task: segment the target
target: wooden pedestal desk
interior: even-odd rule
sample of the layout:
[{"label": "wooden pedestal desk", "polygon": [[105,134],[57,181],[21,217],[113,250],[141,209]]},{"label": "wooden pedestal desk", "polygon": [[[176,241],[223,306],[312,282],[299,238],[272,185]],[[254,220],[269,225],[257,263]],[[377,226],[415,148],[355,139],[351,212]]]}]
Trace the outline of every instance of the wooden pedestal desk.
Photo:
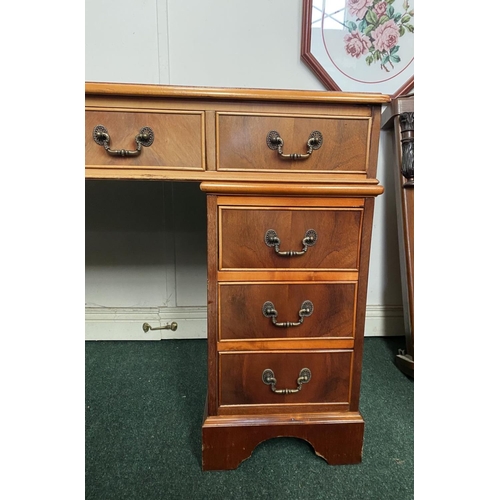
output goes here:
[{"label": "wooden pedestal desk", "polygon": [[389,97],[379,94],[251,89],[204,88],[125,84],[86,83],[86,179],[115,179],[196,181],[207,195],[208,221],[208,390],[202,434],[202,462],[204,470],[235,469],[261,441],[283,435],[307,440],[329,464],[351,464],[361,462],[364,422],[359,410],[359,400],[369,260],[374,199],[384,191],[376,179],[381,104],[389,102]]}]

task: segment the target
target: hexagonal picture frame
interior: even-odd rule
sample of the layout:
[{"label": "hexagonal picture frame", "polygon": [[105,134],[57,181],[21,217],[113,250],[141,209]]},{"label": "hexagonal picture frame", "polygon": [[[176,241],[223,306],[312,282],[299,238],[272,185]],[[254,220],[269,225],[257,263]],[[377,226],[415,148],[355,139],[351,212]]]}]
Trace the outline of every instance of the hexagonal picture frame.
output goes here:
[{"label": "hexagonal picture frame", "polygon": [[301,58],[315,74],[328,90],[348,92],[374,92],[386,94],[394,98],[411,93],[414,87],[414,0],[303,0],[301,54]]}]

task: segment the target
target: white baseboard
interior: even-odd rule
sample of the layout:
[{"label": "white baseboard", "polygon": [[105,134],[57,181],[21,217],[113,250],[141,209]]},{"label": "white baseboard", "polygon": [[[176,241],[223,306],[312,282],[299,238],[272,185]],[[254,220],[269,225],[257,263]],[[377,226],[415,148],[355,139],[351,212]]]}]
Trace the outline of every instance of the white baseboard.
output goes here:
[{"label": "white baseboard", "polygon": [[[207,337],[207,307],[148,308],[130,308],[86,307],[85,314],[85,340],[151,340],[174,339],[194,339]],[[404,335],[403,306],[368,305],[366,311],[365,336],[391,336]],[[145,333],[142,324],[147,323],[152,327],[164,326],[175,321],[178,325],[177,331],[165,330],[156,330]]]},{"label": "white baseboard", "polygon": [[403,306],[371,305],[367,305],[366,309],[365,326],[365,337],[378,336],[405,336],[404,319]]},{"label": "white baseboard", "polygon": [[[147,340],[207,338],[207,307],[147,308],[118,308],[86,307],[85,316],[85,340]],[[168,330],[150,330],[144,333],[143,324],[147,323],[154,328],[172,323],[175,322],[179,325],[176,331]]]}]

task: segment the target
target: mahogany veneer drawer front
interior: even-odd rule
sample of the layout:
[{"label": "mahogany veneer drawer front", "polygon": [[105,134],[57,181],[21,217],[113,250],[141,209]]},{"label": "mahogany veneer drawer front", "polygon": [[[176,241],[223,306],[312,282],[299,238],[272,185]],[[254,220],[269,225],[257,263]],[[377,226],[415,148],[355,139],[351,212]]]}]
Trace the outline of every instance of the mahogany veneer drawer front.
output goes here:
[{"label": "mahogany veneer drawer front", "polygon": [[[86,142],[86,165],[100,165],[115,166],[121,169],[143,167],[151,168],[201,170],[205,169],[205,129],[203,112],[173,111],[163,110],[140,112],[129,110],[112,110],[102,111],[87,109],[85,130]],[[95,136],[101,129],[96,129],[97,125],[104,127],[109,137],[109,147],[116,154],[109,154],[102,145],[95,141]],[[146,145],[153,140],[150,145],[141,146],[140,153],[136,154],[137,146],[136,138],[143,128],[147,128],[146,133],[152,132],[145,141]],[[128,152],[120,155],[121,149]]]},{"label": "mahogany veneer drawer front", "polygon": [[[251,207],[222,207],[220,213],[220,261],[219,266],[220,270],[241,269],[304,269],[357,270],[359,265],[359,253],[363,212],[362,208],[296,209],[266,209]],[[278,252],[299,252],[295,256],[283,255]]]},{"label": "mahogany veneer drawer front", "polygon": [[[368,166],[368,157],[370,146],[371,111],[368,107],[364,116],[296,116],[272,114],[268,115],[236,114],[217,113],[218,148],[218,170],[245,170],[278,171],[286,170],[301,171],[329,171],[356,173],[366,173]],[[308,155],[308,142],[313,132],[319,132],[320,141],[315,144],[309,156],[296,161],[286,156],[291,154]],[[274,133],[269,136],[270,132],[277,132],[282,141],[282,153],[285,157],[278,155],[277,143],[273,144]]]},{"label": "mahogany veneer drawer front", "polygon": [[[325,350],[323,351],[290,351],[268,352],[251,351],[231,353],[225,352],[219,354],[219,401],[221,406],[236,405],[287,405],[310,404],[348,404],[350,397],[350,377],[352,358],[352,351],[348,350],[343,351]],[[303,377],[302,382],[298,382],[299,377]]]},{"label": "mahogany veneer drawer front", "polygon": [[253,283],[219,283],[219,306],[220,312],[219,340],[290,338],[353,338],[355,329],[357,283],[316,283],[312,282],[296,283],[257,282]]}]

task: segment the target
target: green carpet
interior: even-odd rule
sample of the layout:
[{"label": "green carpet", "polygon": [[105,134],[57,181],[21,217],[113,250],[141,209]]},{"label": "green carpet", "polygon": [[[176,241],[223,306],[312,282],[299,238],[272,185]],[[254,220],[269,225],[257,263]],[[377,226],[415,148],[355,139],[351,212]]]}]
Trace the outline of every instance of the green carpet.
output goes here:
[{"label": "green carpet", "polygon": [[404,348],[404,337],[378,338],[368,337],[365,341],[360,410],[365,420],[365,435],[362,464],[346,466],[330,466],[313,452],[309,443],[293,438],[276,438],[260,444],[249,459],[243,462],[237,470],[202,472],[201,467],[201,429],[206,393],[206,340],[173,340],[153,342],[86,342],[86,500],[185,499],[268,499],[406,500],[413,499],[413,381],[400,372],[393,362],[399,348]]}]

